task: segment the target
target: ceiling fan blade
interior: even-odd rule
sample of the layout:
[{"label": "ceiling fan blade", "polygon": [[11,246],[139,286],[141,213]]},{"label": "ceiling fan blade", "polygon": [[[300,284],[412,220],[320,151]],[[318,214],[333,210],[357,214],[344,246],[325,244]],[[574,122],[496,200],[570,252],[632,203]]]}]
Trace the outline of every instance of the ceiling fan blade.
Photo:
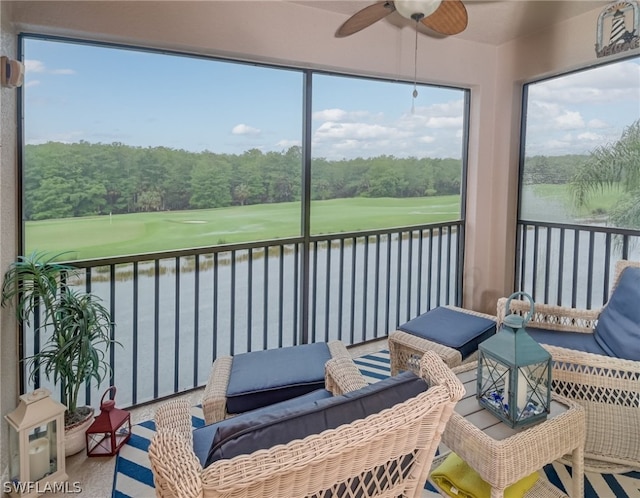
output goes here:
[{"label": "ceiling fan blade", "polygon": [[454,35],[460,33],[467,27],[468,19],[467,11],[461,0],[443,0],[437,10],[430,15],[424,18],[421,22],[430,29],[444,35]]},{"label": "ceiling fan blade", "polygon": [[334,35],[339,38],[348,36],[361,30],[382,19],[395,10],[395,7],[392,1],[386,1],[373,4],[360,10],[343,23]]}]

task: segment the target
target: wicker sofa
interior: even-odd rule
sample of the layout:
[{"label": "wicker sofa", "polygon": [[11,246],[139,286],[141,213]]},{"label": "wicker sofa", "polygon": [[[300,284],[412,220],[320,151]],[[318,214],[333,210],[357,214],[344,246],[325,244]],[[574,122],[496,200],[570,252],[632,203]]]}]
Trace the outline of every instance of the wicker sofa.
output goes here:
[{"label": "wicker sofa", "polygon": [[[247,454],[220,460],[204,468],[194,453],[189,407],[186,402],[174,401],[163,405],[156,413],[156,433],[148,450],[158,497],[252,497],[256,498],[271,497],[419,497],[421,493],[443,431],[456,403],[464,395],[464,387],[451,371],[435,353],[427,352],[421,362],[421,375],[430,386],[427,390],[387,409],[322,432]],[[339,390],[358,388],[348,360],[339,358],[327,361],[327,386]],[[365,379],[361,377],[359,383],[367,390]]]},{"label": "wicker sofa", "polygon": [[[553,360],[553,387],[554,391],[581,404],[586,411],[587,436],[585,448],[586,468],[601,471],[617,472],[640,468],[640,361],[584,351],[584,343],[589,344],[595,334],[598,321],[605,309],[584,310],[536,303],[534,314],[527,326],[533,337],[537,340],[551,353]],[[510,310],[506,309],[507,298],[498,300],[497,311],[498,324],[501,324],[506,314],[513,313],[524,314],[529,311],[529,303],[521,300],[510,300]],[[640,268],[640,262],[621,260],[616,263],[613,287],[607,305],[611,304],[613,293],[619,288],[622,272],[629,267]],[[569,347],[572,334],[576,334],[577,343],[580,347]],[[640,338],[639,334],[636,343],[631,346],[637,348]],[[640,323],[634,324],[640,333]],[[580,338],[578,334],[590,334]],[[556,334],[560,341],[555,341]],[[543,335],[538,335],[539,329]]]}]

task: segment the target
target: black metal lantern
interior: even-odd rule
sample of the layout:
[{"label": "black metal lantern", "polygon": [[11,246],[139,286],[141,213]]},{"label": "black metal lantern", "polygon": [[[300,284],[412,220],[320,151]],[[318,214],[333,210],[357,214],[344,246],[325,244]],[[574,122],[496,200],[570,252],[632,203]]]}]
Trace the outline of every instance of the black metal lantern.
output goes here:
[{"label": "black metal lantern", "polygon": [[512,428],[528,425],[545,419],[550,412],[551,392],[551,356],[545,349],[528,335],[524,328],[534,314],[534,301],[527,293],[519,292],[511,295],[507,300],[506,309],[509,313],[511,300],[521,295],[526,297],[530,302],[530,310],[524,317],[516,314],[506,315],[499,331],[494,335],[479,345],[479,352],[477,372],[477,398],[480,404]]}]

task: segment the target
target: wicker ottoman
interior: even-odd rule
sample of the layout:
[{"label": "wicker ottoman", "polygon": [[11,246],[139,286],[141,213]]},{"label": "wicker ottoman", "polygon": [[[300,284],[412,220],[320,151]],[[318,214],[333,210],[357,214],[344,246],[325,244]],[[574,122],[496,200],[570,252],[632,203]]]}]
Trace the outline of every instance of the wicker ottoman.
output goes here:
[{"label": "wicker ottoman", "polygon": [[494,316],[453,306],[442,306],[429,311],[402,325],[389,335],[390,365],[391,375],[396,375],[402,370],[411,370],[417,373],[420,359],[425,352],[430,350],[436,352],[451,369],[465,362],[476,360],[478,344],[492,335],[496,332],[496,317]]},{"label": "wicker ottoman", "polygon": [[325,387],[325,362],[332,358],[345,358],[351,363],[351,356],[341,341],[331,341],[327,343],[318,343],[245,353],[235,356],[225,356],[215,359],[202,399],[202,407],[206,423],[210,424],[241,413],[306,394],[316,389]]}]

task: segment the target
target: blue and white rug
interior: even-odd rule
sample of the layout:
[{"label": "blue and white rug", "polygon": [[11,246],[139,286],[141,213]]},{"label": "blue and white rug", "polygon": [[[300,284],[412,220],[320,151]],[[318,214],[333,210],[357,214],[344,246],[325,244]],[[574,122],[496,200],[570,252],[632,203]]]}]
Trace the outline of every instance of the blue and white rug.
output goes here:
[{"label": "blue and white rug", "polygon": [[[152,474],[147,454],[148,447],[155,431],[154,421],[146,421],[132,427],[132,435],[129,441],[121,450],[117,457],[112,498],[150,498],[155,496]],[[630,472],[622,474],[603,474],[587,472],[585,476],[585,498],[640,498],[640,472]],[[355,360],[361,371],[369,382],[376,382],[389,376],[389,355],[388,350],[359,357]],[[571,488],[571,468],[559,463],[546,465],[544,471],[549,481],[563,491]],[[205,424],[200,407],[192,407],[192,423],[195,428]],[[428,484],[426,490],[435,491]]]}]

